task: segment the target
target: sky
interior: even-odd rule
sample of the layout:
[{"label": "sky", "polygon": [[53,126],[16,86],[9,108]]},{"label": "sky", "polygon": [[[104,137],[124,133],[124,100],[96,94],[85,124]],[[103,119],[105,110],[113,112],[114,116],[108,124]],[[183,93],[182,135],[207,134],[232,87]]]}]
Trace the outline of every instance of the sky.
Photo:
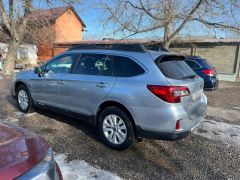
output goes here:
[{"label": "sky", "polygon": [[[120,39],[124,37],[121,33],[116,34],[112,35],[112,33],[113,29],[111,29],[111,25],[109,26],[103,26],[103,20],[105,16],[104,12],[99,7],[98,9],[100,0],[72,0],[74,1],[73,6],[79,15],[86,25],[86,30],[83,37],[85,39],[96,39],[109,38]],[[180,33],[181,36],[186,36],[190,34],[192,36],[206,36],[213,37],[215,36],[219,38],[225,38],[231,36],[230,34],[224,33],[226,32],[216,30],[215,32],[206,28],[202,26],[200,27],[199,27],[197,31],[182,30]],[[53,1],[52,5],[47,4],[45,0],[34,0],[34,7],[39,8],[45,8],[54,7],[65,6],[66,4],[61,1],[57,0],[53,0]],[[162,30],[158,30],[158,31],[141,34],[135,35],[130,38],[145,39],[143,38],[154,39],[156,38],[161,39],[163,36],[163,32]],[[112,0],[107,0],[110,1]]]}]

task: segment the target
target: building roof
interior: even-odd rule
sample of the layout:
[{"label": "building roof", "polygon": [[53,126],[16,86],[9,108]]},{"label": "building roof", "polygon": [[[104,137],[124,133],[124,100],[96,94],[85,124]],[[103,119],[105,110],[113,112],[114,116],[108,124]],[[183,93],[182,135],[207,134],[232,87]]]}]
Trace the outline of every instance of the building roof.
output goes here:
[{"label": "building roof", "polygon": [[182,40],[182,42],[188,43],[192,43],[194,42],[199,43],[203,43],[207,42],[212,43],[237,43],[235,42],[240,43],[240,38],[204,38],[202,39],[190,39]]},{"label": "building roof", "polygon": [[84,28],[86,27],[85,23],[82,20],[78,14],[72,6],[66,6],[62,7],[59,7],[47,9],[37,10],[31,13],[29,16],[30,21],[34,21],[41,20],[50,21],[48,22],[54,23],[56,19],[70,9],[71,9],[82,24]]},{"label": "building roof", "polygon": [[67,42],[55,42],[55,44],[70,45],[86,44],[130,44],[145,43],[150,42],[147,40],[130,40],[126,39],[124,40],[83,40],[79,41]]},{"label": "building roof", "polygon": [[[161,44],[162,42],[162,40],[158,40],[142,39],[126,39],[122,40],[112,39],[105,39],[103,40],[86,40],[71,42],[55,42],[56,45],[69,45],[88,44],[116,44],[114,43],[132,44],[136,43],[153,45],[156,44]],[[172,42],[172,44],[191,43],[240,43],[240,38],[204,38],[200,39],[196,38],[197,39],[191,38],[187,39],[187,38],[185,39],[177,39]]]}]

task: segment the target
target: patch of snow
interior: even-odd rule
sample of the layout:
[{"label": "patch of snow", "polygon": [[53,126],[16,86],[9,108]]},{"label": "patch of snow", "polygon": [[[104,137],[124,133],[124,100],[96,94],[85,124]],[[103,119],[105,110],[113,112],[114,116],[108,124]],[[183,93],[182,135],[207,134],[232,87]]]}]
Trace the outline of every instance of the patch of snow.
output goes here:
[{"label": "patch of snow", "polygon": [[213,118],[210,118],[210,119],[214,118],[216,120],[227,120],[227,121],[232,123],[233,125],[235,122],[239,122],[240,112],[237,108],[238,107],[235,107],[231,109],[225,109],[216,107],[208,106],[207,109],[207,115]]},{"label": "patch of snow", "polygon": [[5,120],[13,123],[18,123],[19,121],[19,119],[14,118],[10,118]]},{"label": "patch of snow", "polygon": [[26,114],[23,113],[25,117],[29,117],[37,115],[37,113],[35,112]]},{"label": "patch of snow", "polygon": [[236,146],[240,147],[240,126],[238,125],[230,124],[222,122],[218,122],[213,120],[205,120],[200,124],[198,128],[196,128],[193,132],[194,134],[202,136],[216,141],[220,141],[227,144]]},{"label": "patch of snow", "polygon": [[5,123],[14,125],[18,125],[18,120],[16,119],[11,119],[5,118],[7,119],[0,119],[0,123]]},{"label": "patch of snow", "polygon": [[24,116],[25,114],[23,112],[19,111],[15,112],[14,113],[17,118],[20,118]]},{"label": "patch of snow", "polygon": [[17,125],[19,121],[18,119],[14,118],[10,118],[12,117],[9,118],[5,118],[0,120],[0,122],[8,123]]},{"label": "patch of snow", "polygon": [[240,110],[240,107],[236,106],[238,107],[233,107],[233,109],[238,110]]},{"label": "patch of snow", "polygon": [[55,158],[55,160],[58,164],[61,170],[63,177],[64,180],[88,180],[93,180],[97,179],[102,180],[121,180],[121,178],[117,176],[117,175],[107,171],[101,170],[103,169],[97,168],[92,166],[86,162],[82,160],[75,160],[68,162],[66,160],[67,156],[64,154],[56,154],[54,158]]},{"label": "patch of snow", "polygon": [[17,118],[25,117],[29,117],[33,116],[37,114],[36,112],[30,113],[28,113],[26,114],[20,111],[16,111],[18,112],[14,112]]}]

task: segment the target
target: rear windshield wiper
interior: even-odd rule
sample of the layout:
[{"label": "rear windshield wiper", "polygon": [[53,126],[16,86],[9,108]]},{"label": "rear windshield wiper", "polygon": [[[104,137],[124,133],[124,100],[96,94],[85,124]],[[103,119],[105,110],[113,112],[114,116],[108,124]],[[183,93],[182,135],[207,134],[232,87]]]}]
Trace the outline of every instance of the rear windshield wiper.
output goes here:
[{"label": "rear windshield wiper", "polygon": [[193,75],[195,74],[191,75],[190,75],[182,77],[182,79],[187,79],[191,78],[192,79],[197,77],[197,75]]}]

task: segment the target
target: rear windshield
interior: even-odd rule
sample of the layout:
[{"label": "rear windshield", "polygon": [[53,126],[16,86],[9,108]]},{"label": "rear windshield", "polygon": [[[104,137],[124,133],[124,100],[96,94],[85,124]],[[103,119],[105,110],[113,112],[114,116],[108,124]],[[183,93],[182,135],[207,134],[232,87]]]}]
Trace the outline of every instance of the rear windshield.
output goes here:
[{"label": "rear windshield", "polygon": [[197,66],[193,66],[193,63],[196,62],[195,65],[196,63],[201,65],[201,68],[206,69],[214,69],[214,68],[207,60],[199,58],[197,59],[190,58],[186,58],[186,63],[188,63],[188,65],[194,69],[200,69],[195,67]]},{"label": "rear windshield", "polygon": [[206,61],[208,60],[202,59],[201,58],[200,62],[203,68],[206,69],[214,69],[214,68],[211,64]]},{"label": "rear windshield", "polygon": [[178,57],[174,57],[173,56],[169,57],[165,57],[161,59],[157,58],[155,61],[157,65],[163,74],[167,77],[173,79],[178,79],[176,80],[184,79],[192,77],[195,77],[196,74],[195,73],[186,63],[183,58]]}]

